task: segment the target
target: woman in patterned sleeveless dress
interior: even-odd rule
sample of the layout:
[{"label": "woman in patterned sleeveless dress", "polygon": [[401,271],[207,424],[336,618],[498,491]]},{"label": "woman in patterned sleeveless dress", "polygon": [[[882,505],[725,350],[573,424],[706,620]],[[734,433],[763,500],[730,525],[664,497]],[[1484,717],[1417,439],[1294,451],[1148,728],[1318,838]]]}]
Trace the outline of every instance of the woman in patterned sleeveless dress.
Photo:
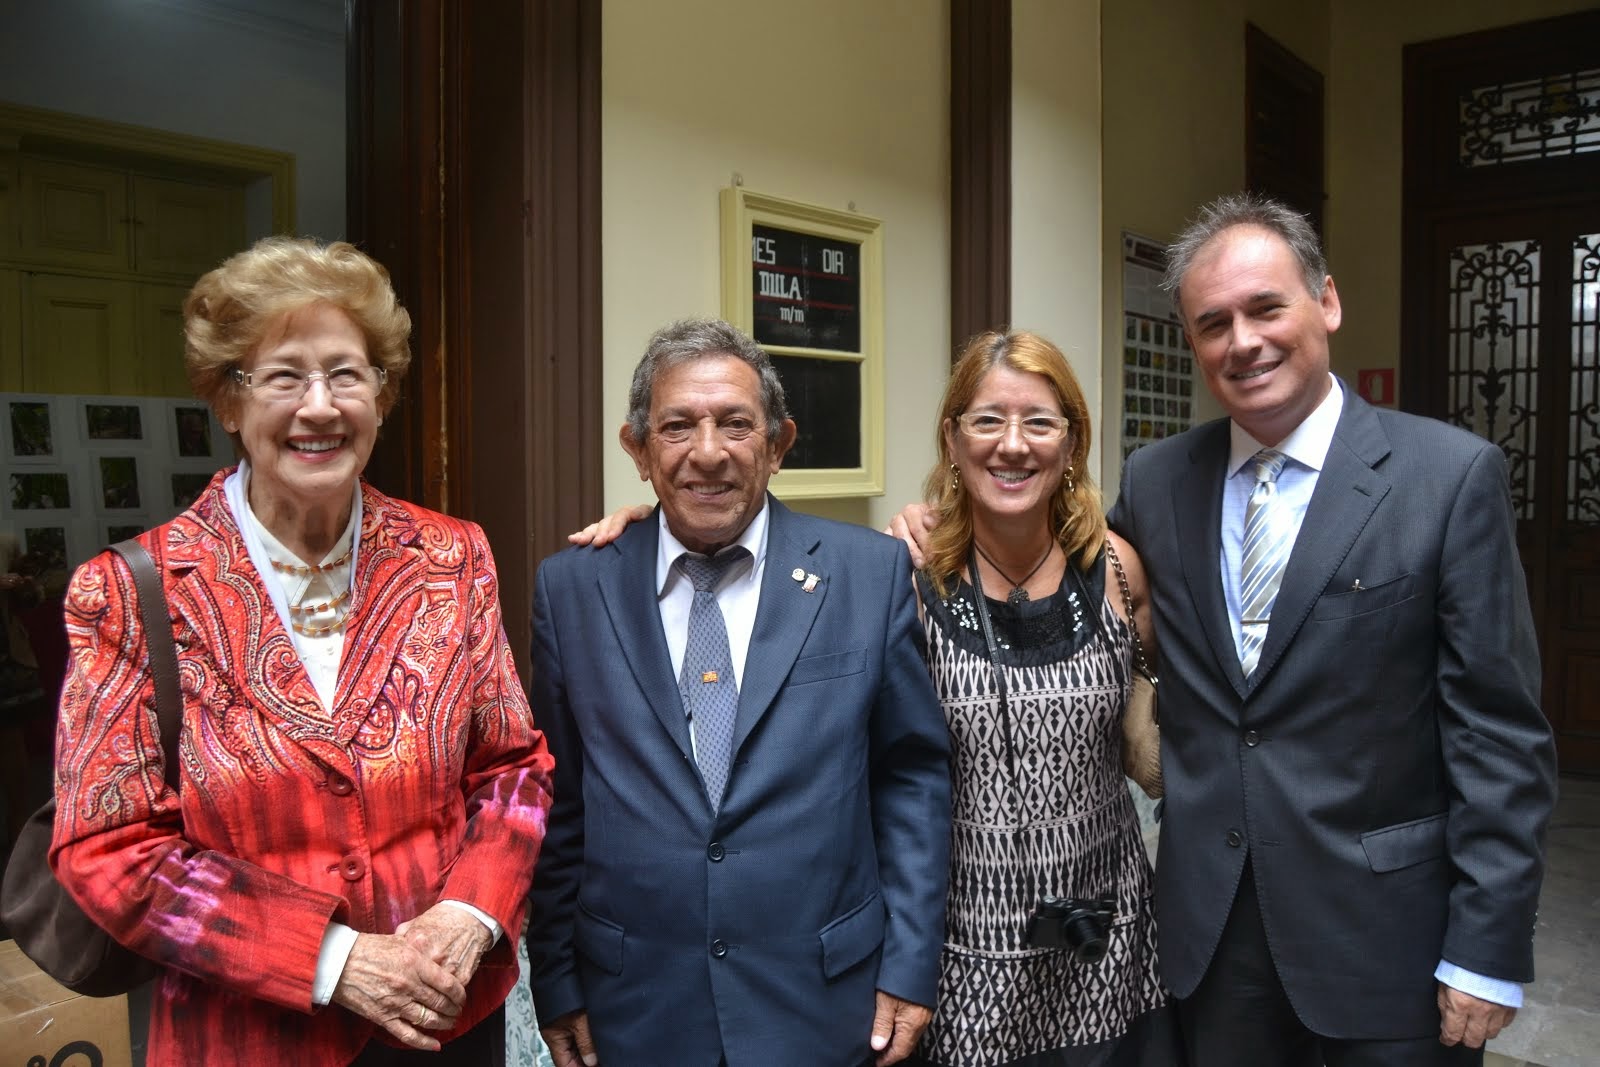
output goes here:
[{"label": "woman in patterned sleeveless dress", "polygon": [[[927,487],[940,521],[924,545],[925,568],[917,577],[928,641],[928,664],[951,727],[954,792],[952,863],[939,1001],[917,1052],[923,1063],[957,1067],[1164,1064],[1177,1062],[1176,1040],[1157,968],[1150,868],[1120,761],[1120,724],[1132,668],[1129,625],[1110,552],[1126,572],[1145,648],[1152,647],[1142,567],[1134,550],[1106,529],[1098,493],[1084,470],[1092,436],[1086,401],[1065,357],[1041,336],[1021,331],[979,335],[953,369],[941,409],[938,463]],[[1045,897],[1115,900],[1103,959],[1086,963],[1067,948],[1039,946],[1061,927],[1044,922],[1030,939],[1029,920]]]}]

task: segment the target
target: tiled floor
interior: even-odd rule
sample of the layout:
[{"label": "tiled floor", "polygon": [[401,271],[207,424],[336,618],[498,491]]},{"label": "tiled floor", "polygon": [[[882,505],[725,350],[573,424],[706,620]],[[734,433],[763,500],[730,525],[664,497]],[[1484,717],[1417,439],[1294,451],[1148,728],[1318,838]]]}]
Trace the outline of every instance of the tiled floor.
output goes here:
[{"label": "tiled floor", "polygon": [[1548,861],[1535,940],[1536,980],[1525,989],[1525,1005],[1512,1025],[1488,1046],[1503,1059],[1490,1058],[1490,1063],[1502,1067],[1525,1064],[1547,1067],[1591,1067],[1600,1062],[1600,981],[1595,972],[1600,959],[1600,781],[1562,778],[1560,799],[1548,835]]}]

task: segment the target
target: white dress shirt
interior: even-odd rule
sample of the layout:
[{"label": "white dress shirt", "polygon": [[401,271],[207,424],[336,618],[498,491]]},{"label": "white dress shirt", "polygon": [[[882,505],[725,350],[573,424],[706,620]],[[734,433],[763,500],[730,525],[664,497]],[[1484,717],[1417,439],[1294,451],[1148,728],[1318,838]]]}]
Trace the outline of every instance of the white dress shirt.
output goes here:
[{"label": "white dress shirt", "polygon": [[[1296,539],[1327,456],[1344,405],[1343,386],[1334,378],[1328,397],[1287,437],[1273,448],[1289,457],[1277,479],[1279,503],[1290,511]],[[1230,455],[1224,483],[1221,528],[1221,570],[1223,589],[1237,653],[1242,649],[1242,634],[1239,589],[1246,508],[1257,479],[1251,458],[1265,446],[1232,421]],[[1436,980],[1481,999],[1515,1008],[1522,1006],[1523,990],[1521,983],[1484,976],[1441,960],[1434,974]]]},{"label": "white dress shirt", "polygon": [[[762,506],[734,543],[749,550],[750,560],[730,566],[714,593],[724,618],[736,685],[741,685],[759,601],[761,580],[766,559],[769,514],[763,497]],[[660,532],[655,576],[660,616],[671,659],[674,679],[681,674],[687,643],[687,630],[694,599],[694,585],[675,563],[688,549],[671,533],[663,510],[659,514]],[[695,733],[691,728],[691,744]]]}]

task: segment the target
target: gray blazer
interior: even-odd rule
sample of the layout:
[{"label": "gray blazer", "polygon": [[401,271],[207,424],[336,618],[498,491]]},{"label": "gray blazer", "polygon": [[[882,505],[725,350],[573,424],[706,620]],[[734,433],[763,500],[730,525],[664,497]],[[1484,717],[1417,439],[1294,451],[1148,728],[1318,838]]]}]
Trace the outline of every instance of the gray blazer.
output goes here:
[{"label": "gray blazer", "polygon": [[1343,412],[1285,573],[1257,670],[1247,682],[1240,669],[1219,575],[1221,499],[1230,435],[1225,418],[1132,454],[1110,524],[1138,549],[1149,576],[1162,655],[1161,720],[1166,803],[1155,876],[1163,976],[1176,996],[1192,995],[1214,954],[1249,854],[1274,962],[1301,1021],[1324,1036],[1386,1040],[1429,1033],[1439,1025],[1433,971],[1441,958],[1490,977],[1532,979],[1532,932],[1542,876],[1544,833],[1556,790],[1553,737],[1539,706],[1540,671],[1502,451],[1482,438],[1433,420],[1371,407],[1346,387]]}]

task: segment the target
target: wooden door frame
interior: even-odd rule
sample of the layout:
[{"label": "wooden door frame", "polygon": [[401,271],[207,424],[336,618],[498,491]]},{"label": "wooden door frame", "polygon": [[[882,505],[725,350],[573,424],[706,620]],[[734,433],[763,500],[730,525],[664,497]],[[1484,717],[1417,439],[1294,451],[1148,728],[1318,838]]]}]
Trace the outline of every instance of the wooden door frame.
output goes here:
[{"label": "wooden door frame", "polygon": [[[1592,42],[1600,39],[1600,11],[1591,11],[1407,46],[1404,53],[1404,169],[1402,259],[1402,342],[1400,399],[1405,410],[1443,419],[1450,414],[1447,390],[1441,387],[1449,370],[1449,346],[1442,341],[1451,322],[1447,296],[1438,286],[1443,249],[1516,235],[1538,241],[1541,252],[1540,307],[1559,309],[1570,300],[1570,245],[1561,245],[1572,223],[1593,212],[1594,189],[1600,186],[1600,153],[1593,152],[1473,166],[1462,163],[1461,93],[1533,80],[1555,72],[1576,72],[1596,67]],[[1571,592],[1574,575],[1559,572],[1562,561],[1573,558],[1562,545],[1573,527],[1549,509],[1564,495],[1565,474],[1554,461],[1563,454],[1567,413],[1560,361],[1570,354],[1570,334],[1558,316],[1540,318],[1538,343],[1541,361],[1535,404],[1539,417],[1531,450],[1541,461],[1532,474],[1533,518],[1518,521],[1518,546],[1525,563],[1529,598],[1540,633],[1544,705],[1555,730],[1561,758],[1592,774],[1600,765],[1600,737],[1580,726],[1579,687],[1564,675],[1579,654],[1592,655],[1592,627],[1577,623],[1561,598]],[[1570,113],[1570,102],[1559,96],[1541,99],[1544,110]]]},{"label": "wooden door frame", "polygon": [[1011,0],[950,0],[951,253],[951,331],[952,361],[957,357],[968,339],[983,331],[1005,327],[1011,320],[1011,187],[1012,27]]},{"label": "wooden door frame", "polygon": [[537,561],[565,546],[565,532],[594,519],[602,505],[600,179],[599,6],[579,0],[486,0],[468,5],[442,0],[348,0],[349,81],[348,192],[350,236],[386,265],[414,322],[412,371],[368,468],[374,484],[403,498],[480,523],[496,554],[506,628],[520,670],[528,671],[530,600]]}]

